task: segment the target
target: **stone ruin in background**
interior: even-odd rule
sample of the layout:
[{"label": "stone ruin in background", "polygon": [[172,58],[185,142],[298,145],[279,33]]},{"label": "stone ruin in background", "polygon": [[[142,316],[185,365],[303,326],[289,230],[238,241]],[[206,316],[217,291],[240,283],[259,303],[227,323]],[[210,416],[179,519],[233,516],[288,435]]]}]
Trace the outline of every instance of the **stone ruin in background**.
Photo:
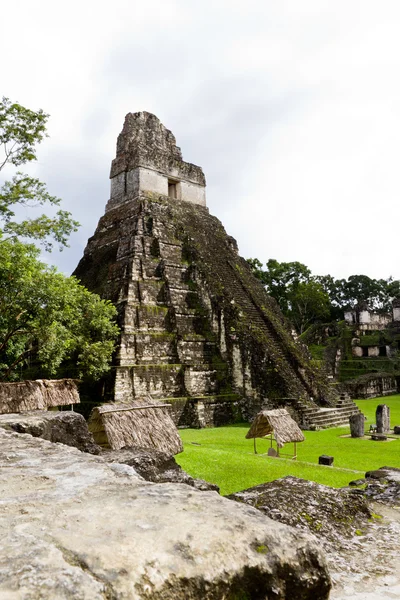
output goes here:
[{"label": "stone ruin in background", "polygon": [[111,166],[111,196],[94,235],[89,241],[74,275],[89,289],[112,301],[118,308],[121,334],[112,374],[103,387],[103,395],[95,400],[129,401],[149,396],[170,404],[174,422],[180,426],[197,426],[218,425],[250,417],[263,408],[274,408],[289,404],[295,413],[297,399],[313,399],[318,403],[330,403],[331,392],[325,379],[314,371],[304,350],[293,338],[286,322],[273,299],[266,294],[262,285],[253,275],[246,261],[239,256],[235,240],[227,235],[220,221],[209,214],[206,204],[205,178],[201,168],[184,161],[172,133],[152,113],[128,113],[117,143],[117,155]]}]

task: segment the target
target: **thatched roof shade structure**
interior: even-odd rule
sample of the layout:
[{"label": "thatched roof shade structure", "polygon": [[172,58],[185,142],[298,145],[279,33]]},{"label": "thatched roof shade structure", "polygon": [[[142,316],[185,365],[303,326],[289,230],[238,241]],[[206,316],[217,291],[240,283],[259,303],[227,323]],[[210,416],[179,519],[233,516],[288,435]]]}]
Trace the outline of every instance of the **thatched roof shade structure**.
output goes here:
[{"label": "thatched roof shade structure", "polygon": [[246,439],[262,438],[270,435],[274,437],[276,441],[279,455],[279,449],[283,447],[285,443],[294,442],[300,442],[305,440],[305,437],[297,424],[288,413],[286,409],[277,409],[273,410],[263,410],[257,414],[252,424],[250,429],[246,435]]},{"label": "thatched roof shade structure", "polygon": [[62,379],[58,380],[29,380],[11,383],[0,383],[0,414],[20,413],[20,412],[36,410],[45,410],[50,407],[77,404],[80,400],[76,381],[72,379]]},{"label": "thatched roof shade structure", "polygon": [[154,448],[173,455],[183,452],[183,445],[177,429],[169,413],[171,406],[150,398],[146,400],[138,400],[128,403],[111,403],[96,407],[92,411],[88,422],[88,426],[97,444],[103,447],[114,449],[120,449],[126,446],[136,446],[148,448]]}]

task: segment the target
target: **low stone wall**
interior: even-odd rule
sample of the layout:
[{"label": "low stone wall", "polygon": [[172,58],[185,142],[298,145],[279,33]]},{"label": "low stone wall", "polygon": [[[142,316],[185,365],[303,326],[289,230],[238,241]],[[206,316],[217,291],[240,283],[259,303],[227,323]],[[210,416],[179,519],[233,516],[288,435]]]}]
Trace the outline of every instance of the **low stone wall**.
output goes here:
[{"label": "low stone wall", "polygon": [[352,399],[364,399],[396,394],[399,392],[399,377],[383,374],[368,374],[360,377],[355,380],[346,382],[339,387],[342,388],[349,394]]}]

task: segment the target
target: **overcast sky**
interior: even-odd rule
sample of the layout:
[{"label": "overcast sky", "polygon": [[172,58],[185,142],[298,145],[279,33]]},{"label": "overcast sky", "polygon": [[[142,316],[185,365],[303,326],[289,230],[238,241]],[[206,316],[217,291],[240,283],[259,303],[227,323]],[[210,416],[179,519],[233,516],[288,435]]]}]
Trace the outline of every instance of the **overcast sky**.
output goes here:
[{"label": "overcast sky", "polygon": [[58,2],[15,0],[2,6],[1,57],[1,94],[30,108],[50,112],[49,137],[40,147],[39,160],[32,172],[47,183],[50,192],[63,198],[63,207],[83,224],[62,254],[53,253],[49,259],[69,275],[80,260],[88,237],[92,235],[109,196],[109,168],[126,112],[153,111],[174,134],[186,160],[202,166],[207,180],[207,202],[211,213],[221,219],[228,233],[237,239],[242,256],[303,262],[316,274],[330,274],[338,278],[361,273],[374,277],[400,277],[398,229],[400,218],[400,2],[396,0],[197,0],[131,0]]}]

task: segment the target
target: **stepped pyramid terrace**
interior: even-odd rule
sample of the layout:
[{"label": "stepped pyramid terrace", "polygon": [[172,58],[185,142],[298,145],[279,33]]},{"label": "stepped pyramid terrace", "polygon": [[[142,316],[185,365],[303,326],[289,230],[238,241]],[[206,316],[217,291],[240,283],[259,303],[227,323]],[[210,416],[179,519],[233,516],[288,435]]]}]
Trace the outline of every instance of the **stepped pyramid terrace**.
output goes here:
[{"label": "stepped pyramid terrace", "polygon": [[176,425],[201,427],[222,424],[251,418],[262,409],[286,407],[298,421],[297,405],[335,407],[336,397],[324,376],[315,371],[304,348],[294,340],[289,327],[274,301],[266,294],[262,285],[253,275],[246,261],[239,256],[236,241],[226,233],[220,221],[209,214],[206,204],[206,184],[202,168],[184,161],[172,133],[152,113],[128,113],[117,143],[117,153],[111,167],[111,195],[94,235],[89,240],[83,256],[74,274],[89,289],[112,301],[118,307],[121,335],[111,377],[104,383],[102,397],[95,397],[99,401],[128,402],[151,398],[171,405],[171,415]]}]

